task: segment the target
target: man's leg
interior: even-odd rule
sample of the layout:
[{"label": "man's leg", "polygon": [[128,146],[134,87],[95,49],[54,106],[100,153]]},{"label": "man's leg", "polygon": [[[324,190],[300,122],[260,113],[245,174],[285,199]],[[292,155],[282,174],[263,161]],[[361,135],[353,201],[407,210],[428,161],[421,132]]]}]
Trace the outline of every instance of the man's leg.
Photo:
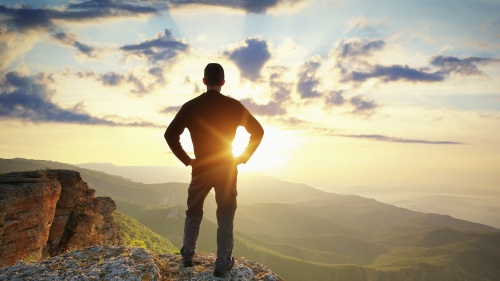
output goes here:
[{"label": "man's leg", "polygon": [[187,207],[184,230],[183,245],[181,252],[185,264],[189,264],[193,257],[196,248],[196,244],[203,215],[203,207],[204,201],[211,188],[209,178],[209,172],[205,172],[192,177],[192,179],[188,191]]},{"label": "man's leg", "polygon": [[233,230],[233,225],[235,213],[237,206],[236,198],[237,194],[236,186],[237,180],[237,169],[235,165],[230,165],[226,166],[221,166],[214,169],[214,176],[215,182],[214,186],[216,195],[215,194],[217,205],[217,219],[218,223],[217,236],[217,254],[216,269],[226,269],[232,262],[232,251],[234,243]]}]

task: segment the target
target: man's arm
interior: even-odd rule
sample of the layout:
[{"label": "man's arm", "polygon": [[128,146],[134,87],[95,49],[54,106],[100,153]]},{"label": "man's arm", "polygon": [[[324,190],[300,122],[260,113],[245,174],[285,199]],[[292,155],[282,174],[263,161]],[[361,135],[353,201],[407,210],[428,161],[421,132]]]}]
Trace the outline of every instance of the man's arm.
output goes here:
[{"label": "man's arm", "polygon": [[242,121],[242,126],[244,126],[246,130],[250,135],[250,139],[248,144],[245,150],[238,158],[238,163],[246,163],[256,150],[260,144],[264,134],[263,128],[259,122],[255,119],[255,117],[250,114],[247,109],[244,109],[244,117]]},{"label": "man's arm", "polygon": [[164,137],[171,150],[178,159],[187,166],[191,164],[192,159],[190,157],[185,151],[182,146],[180,142],[180,136],[183,132],[187,125],[188,120],[187,119],[184,108],[181,108],[165,131]]}]

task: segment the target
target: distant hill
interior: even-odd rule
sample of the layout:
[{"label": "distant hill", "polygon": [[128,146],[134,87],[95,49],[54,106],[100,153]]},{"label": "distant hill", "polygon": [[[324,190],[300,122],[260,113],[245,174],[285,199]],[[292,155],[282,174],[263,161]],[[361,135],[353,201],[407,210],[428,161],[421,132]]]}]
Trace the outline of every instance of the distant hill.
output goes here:
[{"label": "distant hill", "polygon": [[[243,256],[263,263],[286,280],[388,280],[392,281],[417,280],[453,281],[458,280],[500,280],[500,231],[492,227],[443,215],[422,213],[400,208],[356,195],[342,195],[324,192],[302,184],[289,183],[272,178],[252,175],[242,176],[239,182],[238,208],[235,221],[235,256]],[[79,170],[86,181],[101,194],[106,194],[114,199],[120,212],[132,217],[156,233],[170,240],[176,248],[181,248],[187,183],[142,184],[121,177],[55,162],[20,159],[0,160],[0,171],[53,167]],[[216,221],[214,196],[209,194],[205,207],[205,217],[203,221],[198,244],[199,252],[215,252]]]},{"label": "distant hill", "polygon": [[146,184],[150,184],[172,182],[190,182],[190,171],[187,169],[183,169],[174,167],[162,166],[119,166],[109,163],[84,163],[75,165],[78,167],[92,170],[101,171],[111,175],[121,176],[137,182],[141,182]]}]

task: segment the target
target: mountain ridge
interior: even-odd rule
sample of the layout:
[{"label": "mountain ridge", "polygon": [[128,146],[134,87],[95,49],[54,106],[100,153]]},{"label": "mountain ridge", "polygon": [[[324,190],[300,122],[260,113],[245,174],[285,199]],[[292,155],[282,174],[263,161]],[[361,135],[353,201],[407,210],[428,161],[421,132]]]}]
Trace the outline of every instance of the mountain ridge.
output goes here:
[{"label": "mountain ridge", "polygon": [[[286,280],[388,280],[392,281],[409,280],[451,280],[497,280],[500,275],[500,271],[497,267],[500,261],[500,231],[490,226],[457,219],[444,215],[420,213],[354,195],[329,194],[321,191],[317,193],[304,185],[296,184],[290,196],[269,195],[275,186],[263,186],[253,189],[243,187],[238,196],[239,205],[235,221],[235,255],[247,257],[266,265]],[[179,249],[182,243],[183,221],[187,184],[160,184],[148,185],[101,173],[80,168],[83,176],[88,175],[92,186],[114,197],[119,211],[133,217],[152,230],[168,239]],[[209,194],[205,207],[205,218],[202,223],[198,247],[201,252],[214,252],[216,231],[214,195]],[[279,201],[254,203],[260,196],[266,201]],[[369,254],[363,255],[363,249],[371,249]],[[0,173],[5,163],[0,160]],[[247,194],[251,199],[243,203]]]}]

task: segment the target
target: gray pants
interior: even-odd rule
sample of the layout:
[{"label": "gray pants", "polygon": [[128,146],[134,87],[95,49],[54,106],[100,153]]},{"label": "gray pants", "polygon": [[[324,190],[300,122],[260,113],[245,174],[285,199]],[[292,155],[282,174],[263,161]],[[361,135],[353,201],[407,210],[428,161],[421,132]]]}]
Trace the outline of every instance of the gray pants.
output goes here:
[{"label": "gray pants", "polygon": [[210,169],[199,174],[193,176],[188,191],[187,207],[184,232],[183,246],[181,252],[184,260],[192,260],[196,248],[196,244],[203,215],[203,205],[206,197],[213,187],[215,191],[215,197],[217,205],[217,213],[216,211],[218,225],[217,234],[217,256],[216,267],[224,268],[230,261],[234,244],[233,231],[233,225],[234,217],[237,206],[236,198],[237,194],[236,186],[237,180],[237,165],[222,165]]}]

